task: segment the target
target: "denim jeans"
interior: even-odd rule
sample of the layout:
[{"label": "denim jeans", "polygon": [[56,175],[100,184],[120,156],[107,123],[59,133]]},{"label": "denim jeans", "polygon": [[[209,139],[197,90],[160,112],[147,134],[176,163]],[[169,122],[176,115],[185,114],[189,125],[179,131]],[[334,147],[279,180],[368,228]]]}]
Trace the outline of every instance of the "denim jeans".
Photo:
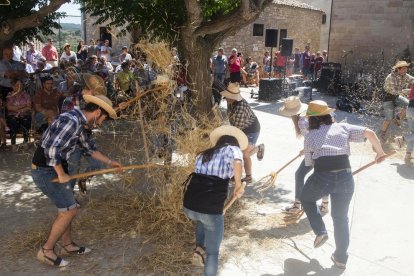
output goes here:
[{"label": "denim jeans", "polygon": [[295,200],[301,198],[301,195],[305,180],[306,175],[311,171],[313,167],[311,166],[305,166],[305,161],[303,158],[303,160],[298,168],[295,173]]},{"label": "denim jeans", "polygon": [[71,209],[76,208],[76,202],[69,182],[65,183],[59,183],[50,181],[58,176],[53,167],[39,167],[31,170],[31,174],[34,182],[39,189],[53,202],[58,209],[59,212],[65,212]]},{"label": "denim jeans", "polygon": [[386,101],[382,103],[383,114],[387,121],[392,121],[390,120],[394,119],[395,113],[395,108],[398,107],[406,108],[408,106],[409,102],[410,101],[406,98],[401,96],[397,96],[399,97],[394,101]]},{"label": "denim jeans", "polygon": [[407,147],[406,152],[412,152],[414,148],[414,107],[408,107],[407,110],[406,114],[407,122],[409,130],[409,134],[405,136],[405,138],[407,142]]},{"label": "denim jeans", "polygon": [[316,235],[327,234],[326,228],[316,202],[326,194],[330,194],[331,198],[331,215],[333,219],[334,229],[334,235],[336,247],[334,254],[336,260],[342,263],[346,263],[348,258],[347,250],[349,246],[349,236],[348,213],[350,202],[352,198],[354,190],[354,180],[350,169],[349,169],[338,172],[315,172],[310,176],[306,182],[302,192],[302,205],[313,230]]},{"label": "denim jeans", "polygon": [[225,77],[225,73],[214,73],[214,81],[220,81],[218,82],[224,83]]},{"label": "denim jeans", "polygon": [[204,268],[204,276],[213,276],[217,275],[218,267],[219,250],[221,242],[223,238],[224,230],[224,219],[223,215],[217,215],[205,214],[193,211],[188,209],[184,207],[183,209],[185,214],[191,219],[196,222],[196,246],[200,246],[205,247],[206,253],[207,255]]},{"label": "denim jeans", "polygon": [[[79,174],[80,170],[80,166],[81,160],[82,155],[86,160],[88,164],[87,168],[86,168],[85,172],[102,169],[104,164],[90,156],[83,154],[83,152],[81,148],[80,148],[78,144],[73,152],[70,156],[68,162],[68,171],[69,175]],[[73,189],[76,183],[76,179],[69,181],[73,191]]]}]

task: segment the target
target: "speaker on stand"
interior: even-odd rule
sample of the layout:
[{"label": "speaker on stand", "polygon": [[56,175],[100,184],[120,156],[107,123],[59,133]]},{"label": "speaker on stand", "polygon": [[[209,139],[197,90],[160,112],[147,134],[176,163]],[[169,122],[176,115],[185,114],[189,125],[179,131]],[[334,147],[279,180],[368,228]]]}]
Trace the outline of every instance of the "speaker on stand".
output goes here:
[{"label": "speaker on stand", "polygon": [[[283,83],[282,88],[283,86],[283,93],[286,95],[284,96],[289,96],[290,88],[290,87],[286,80],[286,72],[288,59],[292,54],[293,43],[293,39],[285,38],[284,37],[281,41],[280,50],[281,56],[286,57],[285,64],[284,72],[283,77]],[[287,91],[284,90],[288,89],[287,90]]]},{"label": "speaker on stand", "polygon": [[277,47],[278,30],[276,29],[266,29],[265,38],[265,47],[269,47],[271,48],[270,55],[270,73],[269,78],[271,77],[273,69],[273,55],[272,51],[273,47]]}]

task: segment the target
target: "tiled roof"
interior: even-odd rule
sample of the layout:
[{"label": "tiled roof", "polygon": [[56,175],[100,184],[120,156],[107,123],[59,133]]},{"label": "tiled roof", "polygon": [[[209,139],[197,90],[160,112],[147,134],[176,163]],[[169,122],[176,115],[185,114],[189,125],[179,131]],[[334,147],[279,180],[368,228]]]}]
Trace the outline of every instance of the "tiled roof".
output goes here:
[{"label": "tiled roof", "polygon": [[316,8],[306,3],[300,2],[302,1],[292,0],[273,0],[272,2],[275,4],[279,5],[283,5],[300,8],[314,10],[321,11],[321,9]]}]

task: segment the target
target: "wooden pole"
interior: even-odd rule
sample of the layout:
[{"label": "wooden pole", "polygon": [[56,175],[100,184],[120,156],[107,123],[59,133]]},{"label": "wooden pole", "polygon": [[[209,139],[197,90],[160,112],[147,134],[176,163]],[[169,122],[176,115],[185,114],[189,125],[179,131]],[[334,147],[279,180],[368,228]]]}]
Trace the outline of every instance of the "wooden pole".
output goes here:
[{"label": "wooden pole", "polygon": [[[149,153],[145,131],[143,117],[142,111],[140,98],[138,98],[138,108],[140,120],[140,124],[142,136],[144,147],[146,159],[147,162],[149,162]],[[135,81],[136,89],[137,93],[137,97],[144,94],[146,93],[141,94],[141,90],[139,88],[138,81]]]},{"label": "wooden pole", "polygon": [[[238,198],[239,197],[233,196],[230,201],[226,204],[223,210],[223,216],[225,213],[233,204]],[[244,189],[246,185],[246,182],[243,182],[241,188],[239,189]]]}]

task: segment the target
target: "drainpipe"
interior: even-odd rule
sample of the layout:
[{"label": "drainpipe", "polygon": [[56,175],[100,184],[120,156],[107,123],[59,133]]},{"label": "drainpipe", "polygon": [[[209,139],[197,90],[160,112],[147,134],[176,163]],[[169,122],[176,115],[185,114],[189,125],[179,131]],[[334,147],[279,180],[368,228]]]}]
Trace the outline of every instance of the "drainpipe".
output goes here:
[{"label": "drainpipe", "polygon": [[327,51],[328,53],[327,62],[329,61],[330,51],[330,43],[331,27],[332,23],[333,9],[333,4],[334,0],[331,0],[331,4],[330,17],[329,23],[328,40],[328,47]]}]

